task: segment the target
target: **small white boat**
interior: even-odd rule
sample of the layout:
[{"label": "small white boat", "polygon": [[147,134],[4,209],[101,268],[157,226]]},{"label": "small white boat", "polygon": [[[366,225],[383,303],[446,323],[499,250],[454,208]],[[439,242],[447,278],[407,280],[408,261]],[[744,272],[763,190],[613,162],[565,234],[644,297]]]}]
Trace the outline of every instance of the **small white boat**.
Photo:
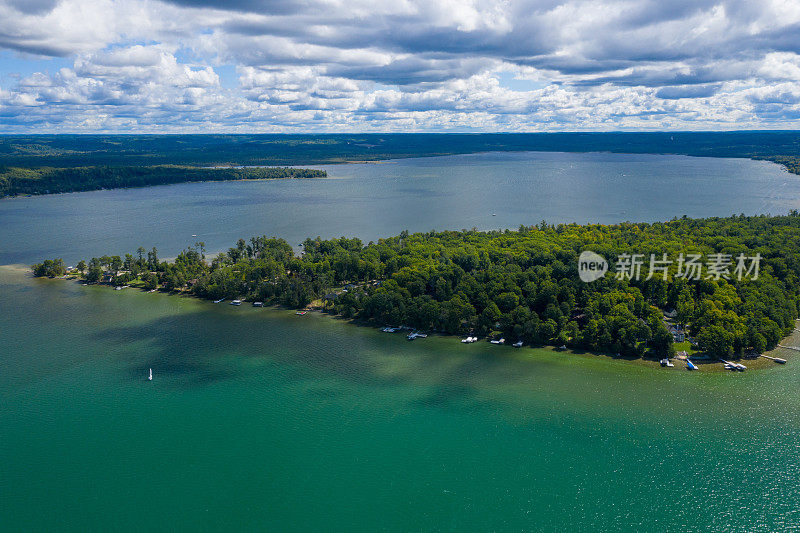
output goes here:
[{"label": "small white boat", "polygon": [[498,345],[506,343],[504,338],[502,338],[498,340],[491,340],[490,343]]},{"label": "small white boat", "polygon": [[513,347],[518,348],[522,347],[523,345],[523,341],[519,340],[513,344]]},{"label": "small white boat", "polygon": [[224,301],[224,298],[216,300],[213,302],[216,304],[223,302],[221,301]]},{"label": "small white boat", "polygon": [[230,305],[238,306],[241,305],[242,301],[237,299],[230,301]]},{"label": "small white boat", "polygon": [[148,380],[152,380],[153,378],[152,368],[150,368],[149,371],[149,375]]},{"label": "small white boat", "polygon": [[427,334],[412,332],[414,333],[410,333],[407,337],[408,340],[413,340],[417,338],[426,338]]},{"label": "small white boat", "polygon": [[263,307],[263,302],[253,302],[253,307]]}]

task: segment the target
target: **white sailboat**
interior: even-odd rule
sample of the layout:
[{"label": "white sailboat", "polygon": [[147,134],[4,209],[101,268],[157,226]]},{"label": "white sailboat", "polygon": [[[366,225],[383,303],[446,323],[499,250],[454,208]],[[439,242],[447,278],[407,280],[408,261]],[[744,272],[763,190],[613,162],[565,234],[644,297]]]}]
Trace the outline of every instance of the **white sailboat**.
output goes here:
[{"label": "white sailboat", "polygon": [[153,379],[152,367],[151,369],[150,367],[149,371],[149,375],[148,379],[151,380]]}]

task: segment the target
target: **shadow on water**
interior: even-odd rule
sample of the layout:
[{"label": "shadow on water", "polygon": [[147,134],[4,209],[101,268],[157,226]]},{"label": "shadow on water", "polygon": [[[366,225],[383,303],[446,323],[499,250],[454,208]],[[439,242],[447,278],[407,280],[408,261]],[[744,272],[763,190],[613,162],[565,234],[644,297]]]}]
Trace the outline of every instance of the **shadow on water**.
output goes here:
[{"label": "shadow on water", "polygon": [[[177,313],[136,324],[116,325],[95,333],[95,341],[117,345],[128,364],[128,375],[134,379],[145,379],[149,367],[157,374],[177,378],[177,383],[190,387],[247,378],[267,365],[277,366],[283,380],[298,382],[310,378],[332,378],[358,385],[387,388],[411,385],[414,392],[412,401],[424,406],[447,407],[482,404],[479,390],[496,385],[501,386],[518,382],[534,382],[541,377],[541,365],[511,360],[505,356],[513,352],[502,348],[493,350],[464,349],[452,339],[435,338],[410,342],[402,336],[385,334],[368,327],[359,327],[323,316],[296,317],[285,312],[269,310],[231,309],[207,306],[208,308]],[[342,394],[335,388],[316,386],[318,394]]]},{"label": "shadow on water", "polygon": [[[300,380],[303,367],[324,370],[340,378],[362,381],[379,381],[379,375],[370,361],[358,356],[357,350],[347,352],[337,345],[330,345],[324,335],[314,331],[303,331],[296,325],[286,324],[287,320],[276,320],[253,313],[241,314],[212,309],[170,315],[140,324],[110,327],[96,334],[99,341],[114,341],[121,345],[127,345],[125,352],[131,361],[129,372],[132,377],[144,376],[149,368],[154,368],[159,373],[181,378],[191,385],[212,383],[236,378],[255,367],[230,362],[231,357],[243,362],[248,359],[260,359],[286,366],[280,370],[285,378],[292,374]],[[140,357],[144,350],[146,358]]]},{"label": "shadow on water", "polygon": [[[207,384],[232,378],[234,374],[233,368],[209,364],[215,354],[211,352],[201,333],[197,333],[198,328],[213,329],[213,324],[200,324],[197,316],[185,315],[176,315],[133,326],[117,326],[100,331],[95,336],[97,340],[105,342],[112,341],[125,348],[124,352],[131,361],[128,372],[130,377],[136,379],[145,379],[149,368],[155,368],[157,373],[185,379],[188,384],[195,385]],[[146,353],[145,359],[140,356],[142,352]],[[140,348],[143,343],[146,347]]]},{"label": "shadow on water", "polygon": [[418,399],[416,403],[419,405],[429,407],[449,407],[458,404],[462,404],[468,399],[475,400],[477,392],[475,388],[465,384],[442,384],[429,393]]}]

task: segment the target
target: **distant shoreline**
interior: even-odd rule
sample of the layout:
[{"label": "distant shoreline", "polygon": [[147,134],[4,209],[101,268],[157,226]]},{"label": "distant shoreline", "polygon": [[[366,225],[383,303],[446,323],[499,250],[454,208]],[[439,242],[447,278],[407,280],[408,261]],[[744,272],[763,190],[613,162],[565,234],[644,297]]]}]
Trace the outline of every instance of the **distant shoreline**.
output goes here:
[{"label": "distant shoreline", "polygon": [[[90,188],[80,185],[62,190],[49,191],[47,184],[35,184],[36,191],[9,193],[4,191],[4,180],[9,173],[17,171],[24,172],[38,172],[43,169],[16,167],[7,167],[5,174],[0,171],[0,200],[11,198],[23,198],[59,194],[121,189],[136,189],[167,185],[176,185],[184,183],[241,181],[260,181],[286,179],[319,179],[329,177],[326,170],[304,168],[334,165],[367,164],[383,165],[396,163],[405,159],[448,157],[468,155],[516,153],[602,154],[698,157],[716,159],[747,159],[755,161],[765,161],[781,166],[787,173],[800,175],[800,157],[786,156],[765,157],[761,156],[728,156],[683,154],[666,152],[628,152],[601,150],[583,151],[569,151],[520,149],[522,150],[489,150],[485,151],[402,155],[386,159],[372,159],[330,160],[323,163],[300,163],[283,166],[251,165],[176,166],[170,165],[107,167],[49,168],[45,170],[66,173],[93,168],[99,173],[106,168],[116,172],[144,172],[169,170],[174,173],[181,171],[193,173],[200,173],[204,176],[185,176],[186,179],[177,179],[174,175],[170,181],[152,183],[126,183],[117,185],[112,183]],[[275,176],[259,175],[270,171],[281,171],[292,172],[296,175]],[[244,176],[225,177],[205,175],[205,172],[213,173],[244,174]],[[51,186],[60,187],[57,182]]]}]

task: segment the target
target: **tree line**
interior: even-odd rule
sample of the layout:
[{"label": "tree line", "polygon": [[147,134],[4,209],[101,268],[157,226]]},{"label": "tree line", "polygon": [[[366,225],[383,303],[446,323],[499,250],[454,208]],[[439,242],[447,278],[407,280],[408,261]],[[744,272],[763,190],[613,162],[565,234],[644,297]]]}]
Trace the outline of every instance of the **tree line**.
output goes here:
[{"label": "tree line", "polygon": [[784,166],[788,172],[800,175],[800,157],[781,155],[771,155],[769,156],[754,156],[753,159],[770,161]]},{"label": "tree line", "polygon": [[210,168],[164,165],[158,166],[102,166],[59,168],[12,168],[0,166],[0,197],[27,194],[33,195],[130,187],[139,187],[188,182],[283,178],[321,178],[327,176],[326,171],[322,170],[284,167],[254,168],[234,167]]},{"label": "tree line", "polygon": [[[663,318],[668,310],[705,351],[717,357],[732,357],[750,350],[761,351],[772,348],[793,329],[800,305],[800,217],[795,210],[790,215],[696,219],[683,218],[654,224],[581,225],[573,224],[522,226],[516,231],[483,231],[471,230],[403,234],[365,244],[356,238],[306,239],[299,257],[285,240],[263,236],[239,240],[235,246],[209,259],[201,242],[187,248],[172,262],[160,261],[155,248],[121,256],[104,256],[76,266],[85,280],[184,291],[204,299],[238,298],[301,309],[313,303],[332,313],[381,325],[400,325],[452,334],[496,335],[534,345],[553,344],[636,357],[670,355],[674,352],[673,338]],[[613,264],[621,253],[677,257],[679,253],[761,255],[759,278],[679,278],[675,264],[667,269],[667,280],[660,275],[647,279],[619,279],[610,273],[591,283],[583,283],[578,276],[578,255],[589,248]],[[36,275],[58,274],[63,263],[53,260],[32,266]]]},{"label": "tree line", "polygon": [[800,131],[774,131],[688,132],[593,132],[460,134],[456,133],[374,133],[339,134],[259,134],[97,135],[0,135],[0,163],[13,167],[78,167],[94,165],[120,166],[177,164],[199,167],[213,165],[265,165],[269,166],[325,164],[356,160],[365,161],[395,158],[503,151],[609,152],[624,153],[678,154],[715,157],[797,156],[800,143]]}]

